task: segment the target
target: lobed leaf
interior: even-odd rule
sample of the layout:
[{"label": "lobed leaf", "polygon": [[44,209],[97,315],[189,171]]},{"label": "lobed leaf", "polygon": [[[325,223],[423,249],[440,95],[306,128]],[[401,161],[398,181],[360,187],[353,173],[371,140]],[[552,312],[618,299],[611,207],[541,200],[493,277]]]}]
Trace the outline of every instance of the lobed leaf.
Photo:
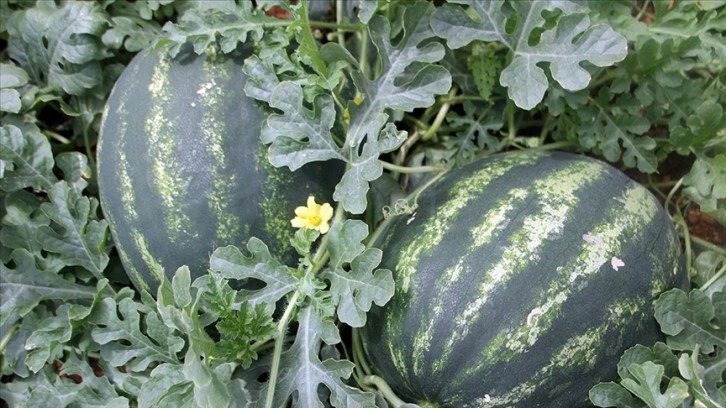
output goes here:
[{"label": "lobed leaf", "polygon": [[628,369],[630,377],[622,380],[621,385],[640,399],[646,402],[649,407],[670,408],[678,408],[689,396],[688,391],[688,387],[682,379],[678,378],[671,378],[667,385],[665,391],[661,391],[661,384],[664,371],[664,367],[651,362],[646,362],[642,364],[632,364]]},{"label": "lobed leaf", "polygon": [[686,353],[680,355],[679,362],[679,368],[681,376],[688,382],[690,392],[699,407],[710,408],[718,408],[723,406],[726,401],[726,396],[717,389],[718,383],[724,382],[720,378],[726,364],[726,358],[722,357],[720,359],[721,368],[718,370],[718,363],[715,364],[711,363],[707,374],[707,368],[702,365],[699,361],[699,351],[696,349],[690,356]]},{"label": "lobed leaf", "polygon": [[41,210],[54,222],[49,225],[40,226],[38,230],[38,240],[44,249],[57,255],[65,264],[81,266],[100,278],[109,260],[107,244],[108,234],[108,223],[104,220],[94,220],[98,205],[98,201],[94,198],[81,195],[74,191],[64,180],[53,185],[49,192],[50,202],[41,204]]},{"label": "lobed leaf", "polygon": [[[318,354],[322,343],[333,345],[341,341],[338,330],[333,321],[319,315],[310,307],[305,307],[298,312],[299,327],[294,341],[290,348],[283,352],[280,359],[280,375],[277,382],[272,406],[284,406],[285,401],[295,394],[293,407],[318,408],[326,407],[320,399],[319,389],[323,385],[330,393],[330,404],[335,407],[368,406],[375,406],[375,399],[373,394],[366,393],[347,384],[344,380],[349,378],[353,370],[353,362],[329,358],[321,361]],[[266,396],[266,385],[260,394]],[[260,401],[260,405],[265,401]]]},{"label": "lobed leaf", "polygon": [[431,3],[421,1],[407,7],[396,24],[401,26],[402,33],[396,44],[392,43],[392,38],[398,37],[396,33],[392,32],[391,23],[381,16],[374,16],[369,23],[369,30],[371,39],[376,47],[381,66],[380,73],[375,79],[371,80],[358,71],[351,72],[352,78],[362,99],[361,103],[351,102],[348,106],[350,117],[350,128],[346,137],[346,145],[359,146],[366,136],[370,139],[376,137],[377,133],[370,133],[369,122],[379,122],[378,116],[388,109],[411,111],[417,108],[428,107],[434,103],[434,96],[447,93],[451,86],[451,76],[445,68],[433,64],[443,59],[445,53],[443,45],[429,40],[436,37],[428,24],[434,9]]},{"label": "lobed leaf", "polygon": [[53,172],[54,161],[50,144],[45,136],[41,134],[39,130],[23,132],[17,127],[13,125],[3,125],[0,129],[0,173],[0,190],[11,192],[30,187],[43,190],[49,190],[57,180]]},{"label": "lobed leaf", "polygon": [[100,38],[108,26],[108,17],[97,2],[64,2],[60,7],[51,2],[42,2],[35,7],[16,12],[9,20],[7,29],[9,34],[8,49],[11,58],[17,62],[29,75],[32,82],[40,87],[46,87],[72,95],[81,95],[102,82],[103,76],[101,65],[99,61],[107,57],[102,48]]},{"label": "lobed leaf", "polygon": [[166,35],[157,43],[170,46],[169,50],[170,56],[175,56],[184,44],[191,43],[196,53],[201,54],[207,50],[210,46],[218,44],[223,53],[228,53],[247,41],[248,36],[257,40],[261,38],[265,24],[278,21],[254,9],[254,2],[203,2],[183,13],[177,22],[167,22],[162,28]]},{"label": "lobed leaf", "polygon": [[39,269],[32,254],[24,249],[17,249],[12,252],[12,259],[15,265],[14,270],[4,264],[0,266],[0,322],[0,326],[4,326],[26,315],[43,301],[50,300],[68,301],[83,299],[93,299],[96,293],[96,288],[79,285],[67,280],[53,272],[49,272]]},{"label": "lobed leaf", "polygon": [[667,343],[672,349],[693,351],[698,347],[702,353],[708,354],[713,352],[717,347],[722,350],[726,349],[726,325],[722,320],[726,315],[723,311],[716,311],[716,306],[726,306],[726,296],[721,296],[712,302],[707,295],[697,289],[691,290],[688,294],[679,289],[674,289],[662,294],[657,300],[655,306],[655,316],[659,323],[663,332],[668,335]]},{"label": "lobed leaf", "polygon": [[[76,383],[73,379],[60,375],[52,365],[47,365],[37,375],[26,378],[16,378],[12,382],[0,385],[0,397],[13,406],[19,408],[56,408],[73,407],[96,408],[126,408],[130,406],[128,399],[117,394],[103,377],[97,379],[89,378],[88,382]],[[87,363],[69,356],[69,363],[73,371],[84,372],[89,372],[91,376],[95,377]]]},{"label": "lobed leaf", "polygon": [[283,114],[273,114],[268,117],[263,126],[261,137],[263,143],[270,144],[269,160],[276,167],[287,166],[293,171],[310,162],[334,159],[344,160],[339,148],[332,137],[331,132],[335,119],[335,111],[332,99],[324,94],[316,99],[312,110],[306,109],[303,105],[303,91],[300,85],[290,82],[282,82],[273,89],[269,102],[271,107],[281,110]]},{"label": "lobed leaf", "polygon": [[699,204],[702,211],[711,213],[718,219],[721,224],[726,225],[726,207],[723,203],[723,199],[726,198],[726,152],[713,157],[709,157],[704,155],[699,155],[688,173],[683,180],[685,185],[684,194],[692,200]]},{"label": "lobed leaf", "polygon": [[238,248],[231,246],[216,249],[210,259],[210,268],[214,273],[218,273],[226,279],[243,281],[254,280],[263,282],[267,285],[260,289],[243,289],[239,291],[238,302],[247,302],[254,307],[259,304],[264,304],[266,309],[270,314],[275,308],[276,303],[286,295],[296,289],[298,280],[287,267],[272,258],[268,249],[262,241],[256,238],[252,238],[248,241],[247,248],[251,255],[246,257]]},{"label": "lobed leaf", "polygon": [[[124,298],[117,302],[114,298],[107,297],[101,300],[89,318],[95,325],[91,332],[92,339],[97,343],[103,346],[100,352],[103,359],[113,366],[124,366],[133,371],[145,371],[151,364],[159,362],[174,363],[178,361],[177,353],[184,347],[184,340],[165,326],[160,319],[157,313],[151,312],[145,315],[142,323],[142,317],[137,309],[137,305],[131,298]],[[147,332],[143,332],[144,327]]]},{"label": "lobed leaf", "polygon": [[[517,18],[508,15],[504,8],[505,1],[476,1],[456,0],[451,3],[461,3],[470,7],[470,11],[448,3],[437,9],[433,16],[431,24],[437,35],[445,39],[451,48],[459,48],[473,41],[497,41],[509,48],[513,56],[512,61],[501,73],[500,83],[509,89],[509,95],[516,105],[523,109],[532,109],[542,100],[550,82],[545,72],[538,64],[549,62],[549,71],[553,79],[565,89],[574,91],[586,88],[590,80],[590,73],[580,65],[585,62],[601,67],[611,65],[625,58],[627,51],[627,40],[607,25],[592,25],[582,6],[572,1],[551,1],[547,0],[510,3]],[[544,29],[545,21],[544,12],[553,12],[558,9],[563,15],[558,19],[554,29]],[[544,30],[537,41],[533,44],[532,38],[537,30]],[[516,25],[512,28],[507,25],[515,21]],[[473,19],[469,12],[477,16]]]},{"label": "lobed leaf", "polygon": [[[367,248],[360,242],[367,236],[368,230],[366,224],[358,220],[346,220],[344,223],[335,223],[329,232],[330,269],[323,276],[330,281],[330,293],[334,302],[337,306],[337,315],[340,321],[354,327],[362,327],[366,320],[366,314],[374,302],[380,306],[385,305],[393,295],[394,289],[394,283],[391,270],[374,270],[381,262],[382,252],[376,248]],[[343,267],[349,263],[349,272]]]}]

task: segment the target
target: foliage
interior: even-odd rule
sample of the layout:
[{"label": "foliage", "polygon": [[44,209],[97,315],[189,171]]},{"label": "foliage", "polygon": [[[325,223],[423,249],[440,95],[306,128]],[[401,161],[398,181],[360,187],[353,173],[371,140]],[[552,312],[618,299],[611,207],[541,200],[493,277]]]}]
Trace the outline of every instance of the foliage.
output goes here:
[{"label": "foliage", "polygon": [[[694,291],[669,291],[659,299],[657,316],[667,337],[661,344],[636,346],[623,356],[618,366],[619,381],[597,385],[589,395],[596,406],[724,406],[725,251],[688,234],[684,210],[695,205],[726,226],[726,134],[724,82],[726,3],[719,0],[694,2],[661,0],[608,2],[533,1],[529,2],[392,0],[331,2],[341,13],[313,13],[313,3],[276,0],[240,1],[4,1],[0,2],[0,39],[8,46],[0,52],[0,224],[0,371],[8,381],[0,386],[0,396],[14,406],[281,406],[288,400],[295,406],[385,406],[377,391],[385,391],[360,358],[354,329],[365,325],[366,312],[389,301],[394,285],[391,272],[377,268],[383,253],[367,244],[384,231],[388,214],[411,216],[419,193],[433,177],[481,156],[514,149],[567,149],[597,156],[622,168],[649,174],[667,171],[666,159],[682,159],[688,166],[670,185],[664,201],[683,235]],[[187,41],[198,51],[229,52],[241,41],[255,44],[256,55],[245,62],[248,94],[270,109],[261,127],[272,165],[297,169],[310,161],[339,160],[347,169],[335,190],[330,232],[300,229],[292,243],[301,255],[298,265],[282,265],[259,239],[216,250],[210,258],[210,273],[192,282],[185,267],[153,294],[134,291],[122,269],[98,201],[94,150],[104,102],[123,67],[144,47],[157,46],[173,54]]]}]

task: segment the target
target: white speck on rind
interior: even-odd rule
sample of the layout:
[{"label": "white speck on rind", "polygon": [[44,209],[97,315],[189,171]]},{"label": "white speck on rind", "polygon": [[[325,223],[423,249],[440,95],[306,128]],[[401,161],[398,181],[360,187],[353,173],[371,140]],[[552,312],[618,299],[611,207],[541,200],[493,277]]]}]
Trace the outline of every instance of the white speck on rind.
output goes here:
[{"label": "white speck on rind", "polygon": [[605,244],[603,239],[599,236],[595,235],[588,231],[587,233],[582,235],[583,240],[590,244],[592,244],[598,246],[602,246]]},{"label": "white speck on rind", "polygon": [[537,307],[533,309],[532,309],[528,315],[526,319],[526,321],[527,325],[531,324],[533,318],[537,316],[542,314],[544,311],[541,307]]},{"label": "white speck on rind", "polygon": [[625,266],[624,262],[620,259],[614,256],[611,259],[611,265],[614,270],[618,272],[619,268]]},{"label": "white speck on rind", "polygon": [[491,402],[491,396],[489,394],[485,394],[484,399],[485,402],[487,403]]}]

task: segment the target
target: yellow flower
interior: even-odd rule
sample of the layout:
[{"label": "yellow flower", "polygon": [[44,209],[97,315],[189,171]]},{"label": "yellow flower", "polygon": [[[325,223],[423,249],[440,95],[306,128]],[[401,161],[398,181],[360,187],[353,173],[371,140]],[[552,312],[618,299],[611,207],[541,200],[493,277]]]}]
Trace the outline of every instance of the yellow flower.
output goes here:
[{"label": "yellow flower", "polygon": [[327,233],[330,228],[329,222],[333,215],[333,209],[330,204],[326,203],[322,204],[317,204],[313,196],[308,197],[306,208],[305,206],[296,207],[295,212],[296,217],[290,221],[294,228],[308,228],[317,230],[322,234]]}]

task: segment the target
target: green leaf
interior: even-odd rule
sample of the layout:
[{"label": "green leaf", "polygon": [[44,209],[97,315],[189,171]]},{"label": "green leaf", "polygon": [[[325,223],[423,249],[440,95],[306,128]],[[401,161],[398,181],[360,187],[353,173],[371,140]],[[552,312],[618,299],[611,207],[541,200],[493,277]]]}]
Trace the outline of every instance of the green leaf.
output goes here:
[{"label": "green leaf", "polygon": [[679,378],[671,378],[664,392],[661,392],[661,383],[664,370],[663,366],[650,362],[646,362],[642,364],[634,364],[627,368],[631,378],[626,378],[622,380],[621,385],[646,403],[650,408],[678,408],[689,396],[688,391],[688,387],[684,381]]},{"label": "green leaf", "polygon": [[13,125],[3,125],[0,129],[0,177],[0,189],[9,192],[15,191],[29,187],[42,190],[50,190],[57,180],[52,171],[54,162],[50,144],[45,136],[38,131],[31,131],[23,132],[17,127]]},{"label": "green leaf", "polygon": [[50,202],[41,204],[42,211],[54,222],[50,225],[38,228],[38,239],[45,250],[59,255],[60,259],[68,265],[80,265],[100,278],[109,260],[107,245],[108,225],[105,220],[94,220],[97,210],[98,202],[95,198],[82,196],[72,190],[67,183],[62,181],[55,184],[49,191]]},{"label": "green leaf", "polygon": [[212,45],[219,44],[222,53],[228,53],[232,51],[241,43],[247,42],[248,35],[258,41],[262,36],[265,24],[280,21],[254,9],[254,3],[246,1],[237,3],[233,2],[199,2],[197,7],[190,8],[184,12],[177,22],[167,22],[163,27],[166,36],[158,40],[158,45],[170,45],[169,54],[175,56],[184,44],[189,42],[193,45],[195,53],[202,54]]},{"label": "green leaf", "polygon": [[713,298],[713,294],[726,290],[726,256],[714,251],[703,251],[696,256],[692,263],[692,270],[691,281],[703,292],[710,298]]},{"label": "green leaf", "polygon": [[258,343],[262,343],[272,338],[276,328],[271,315],[267,311],[262,303],[253,308],[244,302],[236,312],[231,310],[220,318],[216,325],[220,338],[216,345],[219,358],[223,361],[236,362],[244,368],[248,368],[258,355],[253,346]]},{"label": "green leaf", "polygon": [[380,263],[383,252],[376,248],[368,248],[351,262],[350,271],[346,271],[340,268],[328,271],[325,276],[331,281],[330,291],[335,302],[338,306],[337,311],[339,320],[353,327],[362,327],[366,321],[366,314],[374,302],[379,306],[385,305],[394,294],[394,283],[391,270],[382,269],[374,270]]},{"label": "green leaf", "polygon": [[42,263],[41,269],[56,272],[65,266],[61,263],[43,262],[42,246],[37,239],[37,230],[44,225],[49,225],[50,220],[40,209],[41,199],[37,196],[24,190],[19,190],[4,196],[4,203],[5,214],[0,222],[2,226],[0,233],[0,243],[9,250],[16,249],[25,249],[36,257],[37,261]]},{"label": "green leaf", "polygon": [[242,380],[231,378],[232,370],[230,364],[222,364],[214,368],[207,367],[203,364],[191,366],[164,363],[158,366],[151,371],[150,377],[141,387],[138,399],[139,407],[155,407],[160,406],[192,408],[248,407],[251,399]]},{"label": "green leaf", "polygon": [[329,264],[332,269],[341,269],[345,263],[350,263],[366,249],[365,245],[361,243],[368,236],[368,227],[364,222],[357,220],[346,220],[341,223],[334,223],[331,227],[328,233],[328,250],[330,254],[330,259]]},{"label": "green leaf", "polygon": [[[608,66],[624,59],[627,53],[627,40],[607,25],[592,25],[582,6],[570,1],[533,1],[509,3],[517,18],[512,20],[503,9],[504,1],[481,1],[455,0],[451,3],[462,3],[472,8],[468,11],[461,7],[447,4],[435,11],[431,24],[436,34],[445,39],[451,48],[459,48],[473,41],[497,41],[509,48],[513,56],[511,63],[501,72],[500,81],[502,85],[509,88],[509,95],[516,105],[523,109],[531,109],[541,102],[548,87],[549,80],[543,69],[538,64],[549,62],[549,72],[554,80],[565,89],[574,91],[586,88],[590,80],[590,73],[580,65],[583,61],[601,67]],[[544,29],[546,21],[544,13],[556,10],[562,13],[553,29]],[[536,32],[541,32],[538,41],[533,41]],[[476,15],[475,20],[468,12]],[[516,20],[516,26],[510,26]]]},{"label": "green leaf", "polygon": [[[710,408],[716,408],[723,407],[726,402],[725,396],[718,391],[716,387],[717,383],[723,381],[720,381],[718,370],[714,370],[716,375],[710,375],[711,378],[707,378],[706,370],[704,366],[699,363],[699,353],[697,349],[690,355],[684,352],[679,359],[679,367],[681,375],[688,383],[691,394],[697,402],[699,407]],[[726,365],[726,357],[722,357],[721,372],[723,372],[723,366]],[[715,382],[714,377],[717,379]]]},{"label": "green leaf", "polygon": [[634,364],[642,364],[649,361],[655,363],[664,367],[664,375],[668,378],[674,377],[678,375],[678,358],[668,346],[661,342],[656,342],[653,346],[649,347],[641,345],[637,345],[625,351],[618,363],[618,373],[621,378],[628,378],[630,374],[628,368]]},{"label": "green leaf", "polygon": [[656,171],[658,161],[654,151],[656,147],[656,143],[654,139],[648,136],[643,136],[650,128],[650,122],[645,118],[636,114],[640,107],[634,99],[628,95],[614,97],[608,89],[602,89],[596,99],[591,99],[591,105],[578,108],[578,113],[581,123],[577,131],[581,145],[586,148],[598,150],[609,162],[617,162],[621,160],[626,167],[637,167],[641,172],[652,173]]},{"label": "green leaf", "polygon": [[589,392],[589,399],[596,407],[636,408],[646,407],[644,403],[638,402],[636,398],[626,389],[619,384],[612,382],[605,382],[595,385]]},{"label": "green leaf", "polygon": [[286,295],[296,289],[298,281],[290,269],[272,258],[267,247],[261,240],[253,237],[248,241],[247,248],[252,256],[246,256],[237,248],[233,246],[222,247],[215,250],[210,259],[210,268],[213,272],[218,273],[226,279],[244,281],[249,279],[263,281],[266,285],[260,289],[243,289],[239,291],[240,295],[238,299],[238,303],[247,302],[253,307],[259,304],[264,304],[269,314],[275,309],[276,303]]},{"label": "green leaf", "polygon": [[[125,366],[130,370],[139,372],[145,370],[152,364],[158,362],[174,363],[178,361],[177,353],[184,347],[184,341],[163,324],[156,312],[150,312],[145,315],[142,323],[142,316],[137,309],[137,305],[131,298],[124,298],[117,302],[114,298],[106,297],[100,301],[89,318],[96,326],[92,329],[91,336],[95,342],[103,346],[101,350],[101,357],[113,366]],[[146,330],[145,334],[142,329]]]},{"label": "green leaf", "polygon": [[87,180],[91,178],[92,172],[87,156],[78,152],[66,152],[58,154],[55,158],[56,166],[64,173],[64,180],[75,193],[81,194],[84,189],[89,185]]},{"label": "green leaf", "polygon": [[726,209],[723,203],[719,204],[719,200],[726,198],[726,153],[710,157],[699,155],[693,165],[690,171],[683,179],[684,183],[688,187],[683,190],[686,196],[699,204],[702,211],[710,213],[720,214],[719,219],[722,224],[726,225]]},{"label": "green leaf", "polygon": [[[329,232],[329,236],[330,268],[323,276],[330,281],[330,291],[333,301],[337,306],[338,317],[342,322],[354,327],[361,327],[365,324],[366,316],[373,302],[382,307],[393,296],[394,284],[391,271],[385,270],[374,270],[380,263],[382,254],[380,250],[373,248],[366,249],[361,242],[368,234],[368,228],[364,222],[357,220],[347,220],[342,223],[335,223]],[[349,272],[343,267],[349,264]]]},{"label": "green leaf", "polygon": [[79,326],[81,321],[87,317],[91,311],[91,307],[68,303],[64,303],[59,306],[54,315],[49,315],[38,325],[36,329],[27,339],[25,343],[25,348],[27,351],[26,363],[31,371],[36,372],[40,370],[43,366],[55,359],[62,359],[64,348],[72,336],[74,327]]},{"label": "green leaf", "polygon": [[334,200],[340,202],[346,210],[354,214],[362,214],[367,207],[367,195],[370,183],[380,177],[383,173],[383,168],[378,158],[385,151],[399,146],[405,139],[405,133],[399,134],[393,124],[389,123],[385,125],[387,118],[385,114],[379,114],[368,123],[366,133],[371,137],[364,142],[362,149],[348,145],[344,149],[344,154],[349,164],[348,168],[335,189],[333,196]]},{"label": "green leaf", "polygon": [[717,348],[726,349],[726,323],[722,320],[726,315],[722,312],[716,312],[715,305],[706,294],[697,289],[692,290],[687,294],[679,289],[674,289],[664,293],[656,300],[655,309],[655,316],[659,323],[663,332],[668,335],[667,343],[672,349],[693,351],[698,347],[702,353],[708,354],[713,352]]},{"label": "green leaf", "polygon": [[470,101],[465,101],[463,105],[463,113],[451,111],[446,115],[446,120],[455,130],[452,137],[446,137],[443,141],[444,146],[452,151],[452,163],[457,166],[465,164],[475,159],[475,155],[480,151],[497,152],[505,146],[505,140],[497,137],[495,132],[501,129],[504,121]]},{"label": "green leaf", "polygon": [[268,117],[263,126],[261,137],[262,143],[271,144],[269,152],[269,160],[276,167],[286,166],[295,171],[307,163],[332,159],[345,160],[331,134],[331,129],[334,124],[336,115],[332,99],[326,95],[322,95],[315,100],[312,111],[307,109],[303,106],[303,92],[300,85],[290,82],[282,82],[273,89],[269,102],[271,107],[281,110],[283,114],[273,114]]},{"label": "green leaf", "polygon": [[129,401],[125,397],[121,397],[116,389],[106,376],[102,375],[97,375],[93,367],[86,361],[81,359],[74,353],[70,353],[68,357],[63,363],[60,373],[61,375],[76,376],[82,380],[75,391],[76,403],[78,407],[130,407]]},{"label": "green leaf", "polygon": [[676,148],[685,151],[692,148],[701,149],[723,143],[726,143],[726,125],[726,116],[724,116],[723,108],[721,104],[714,100],[708,100],[697,106],[693,115],[687,118],[687,129],[683,128],[678,129],[679,131],[671,134],[670,137]]},{"label": "green leaf", "polygon": [[[129,402],[126,398],[117,395],[105,378],[89,378],[87,382],[76,383],[73,379],[61,376],[52,365],[47,365],[37,375],[23,379],[15,378],[12,382],[0,385],[0,397],[13,406],[19,408],[61,408],[66,407],[99,408],[105,407],[114,408],[130,407]],[[86,372],[95,377],[87,363],[74,361],[72,357],[68,357],[73,371]]]},{"label": "green leaf", "polygon": [[32,82],[41,87],[47,86],[52,90],[64,92],[71,95],[81,95],[102,82],[103,75],[100,60],[106,57],[101,47],[99,39],[108,25],[108,17],[97,2],[65,2],[59,7],[53,2],[39,2],[36,7],[14,13],[8,24],[9,41],[8,50],[11,58],[18,62],[29,75]]},{"label": "green leaf", "polygon": [[251,398],[245,389],[243,381],[237,379],[233,380],[231,378],[234,371],[234,365],[230,363],[222,364],[212,368],[209,359],[201,359],[190,349],[186,354],[183,371],[186,378],[194,384],[193,394],[195,407],[206,408],[231,407],[247,407]]},{"label": "green leaf", "polygon": [[[299,325],[295,340],[288,350],[283,352],[280,359],[280,375],[278,379],[272,406],[280,407],[285,405],[285,401],[295,393],[295,407],[313,408],[317,407],[321,408],[325,406],[320,398],[319,387],[323,386],[330,391],[330,404],[335,407],[367,406],[371,407],[375,406],[373,394],[366,393],[347,384],[344,380],[349,378],[353,370],[353,363],[346,360],[338,360],[330,358],[320,361],[319,351],[323,342],[329,345],[334,345],[341,341],[338,330],[333,321],[320,316],[310,307],[305,307],[298,312],[298,319]],[[260,395],[266,395],[265,387]]]},{"label": "green leaf", "polygon": [[28,83],[28,75],[22,68],[18,67],[11,63],[0,63],[0,111],[14,113],[18,113],[22,107],[21,94],[16,88],[20,88]]},{"label": "green leaf", "polygon": [[[155,3],[158,10],[159,2],[112,2],[107,9],[110,16],[110,27],[105,32],[102,37],[103,43],[109,48],[115,50],[123,48],[130,52],[136,52],[140,51],[161,35],[161,27],[156,21],[152,20],[152,11],[150,7]],[[162,0],[162,2],[170,3],[174,0]]]},{"label": "green leaf", "polygon": [[358,71],[352,72],[352,78],[362,98],[361,104],[351,102],[348,106],[350,113],[350,128],[346,137],[346,145],[358,146],[366,136],[373,139],[378,133],[370,133],[368,123],[380,121],[377,117],[387,109],[407,111],[430,106],[434,103],[434,96],[447,93],[451,86],[451,76],[445,68],[432,64],[443,59],[445,53],[443,45],[429,40],[435,37],[428,23],[434,8],[430,2],[419,1],[406,8],[399,20],[394,22],[395,26],[400,26],[402,31],[400,38],[394,44],[391,39],[399,37],[396,32],[392,32],[391,23],[381,16],[374,16],[369,23],[370,36],[377,50],[381,66],[379,75],[371,81]]},{"label": "green leaf", "polygon": [[54,273],[41,270],[37,268],[33,255],[25,249],[17,249],[12,252],[12,259],[15,265],[14,270],[4,264],[0,266],[0,322],[0,326],[4,326],[8,323],[26,315],[41,302],[48,300],[55,300],[66,301],[82,299],[92,299],[96,292],[95,288],[75,284]]}]

